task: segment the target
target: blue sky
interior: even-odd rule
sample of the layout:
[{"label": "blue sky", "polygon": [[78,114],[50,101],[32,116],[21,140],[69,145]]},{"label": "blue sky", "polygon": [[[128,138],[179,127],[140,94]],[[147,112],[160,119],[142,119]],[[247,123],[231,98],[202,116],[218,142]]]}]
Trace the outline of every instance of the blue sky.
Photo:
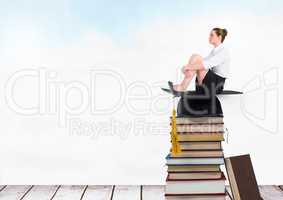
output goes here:
[{"label": "blue sky", "polygon": [[48,38],[53,38],[54,43],[63,42],[70,42],[75,39],[82,32],[93,29],[104,34],[109,35],[114,38],[119,39],[127,38],[127,34],[138,27],[146,24],[160,18],[168,18],[172,19],[177,18],[183,20],[189,20],[191,16],[200,15],[208,15],[223,14],[224,18],[228,13],[237,13],[242,14],[247,13],[257,15],[262,15],[278,13],[282,12],[282,1],[278,0],[253,0],[247,1],[243,0],[235,1],[229,1],[221,0],[217,1],[203,0],[194,1],[186,0],[157,0],[153,1],[145,0],[134,1],[126,0],[122,1],[108,0],[87,0],[83,1],[65,0],[49,0],[51,1],[27,0],[24,1],[20,0],[8,1],[0,0],[0,21],[2,29],[13,31],[15,27],[34,27],[40,32]]}]

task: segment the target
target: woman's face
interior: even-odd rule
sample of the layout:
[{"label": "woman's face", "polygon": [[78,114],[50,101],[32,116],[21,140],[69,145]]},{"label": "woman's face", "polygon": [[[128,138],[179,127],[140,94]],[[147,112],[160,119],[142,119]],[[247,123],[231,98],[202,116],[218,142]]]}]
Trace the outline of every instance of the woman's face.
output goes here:
[{"label": "woman's face", "polygon": [[221,36],[219,36],[215,33],[216,32],[212,30],[210,33],[209,38],[209,43],[213,45],[217,45],[221,43]]}]

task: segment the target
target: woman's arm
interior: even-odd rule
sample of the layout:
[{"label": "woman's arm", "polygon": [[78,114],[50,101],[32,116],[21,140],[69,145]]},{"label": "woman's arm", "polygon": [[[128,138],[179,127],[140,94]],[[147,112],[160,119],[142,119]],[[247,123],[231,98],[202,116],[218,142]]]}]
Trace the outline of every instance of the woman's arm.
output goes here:
[{"label": "woman's arm", "polygon": [[216,54],[214,55],[210,55],[204,58],[201,56],[197,54],[193,54],[190,59],[188,63],[188,64],[183,67],[183,72],[185,72],[187,70],[196,70],[205,69],[209,69],[213,67],[217,66],[224,62],[225,60],[228,56],[228,52],[224,49],[223,49]]},{"label": "woman's arm", "polygon": [[210,55],[207,57],[203,59],[203,65],[205,69],[209,69],[213,67],[217,66],[223,63],[228,57],[229,56],[227,51],[224,49],[221,50],[214,55]]}]

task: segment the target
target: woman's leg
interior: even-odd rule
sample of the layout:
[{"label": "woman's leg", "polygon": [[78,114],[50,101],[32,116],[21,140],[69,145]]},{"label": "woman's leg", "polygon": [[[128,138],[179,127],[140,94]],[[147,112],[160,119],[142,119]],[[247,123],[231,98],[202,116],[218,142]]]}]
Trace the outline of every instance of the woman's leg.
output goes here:
[{"label": "woman's leg", "polygon": [[197,84],[200,85],[202,84],[203,80],[205,77],[208,71],[205,69],[201,69],[203,70],[198,70],[197,73]]},{"label": "woman's leg", "polygon": [[186,70],[184,79],[183,80],[180,84],[174,85],[174,89],[177,91],[185,91],[192,79],[196,73],[196,71],[194,70]]},{"label": "woman's leg", "polygon": [[[187,70],[184,70],[183,72],[185,76],[183,80],[180,84],[174,85],[174,89],[178,91],[185,91],[189,85],[191,81],[195,74],[197,74],[198,80],[200,84],[201,84],[207,72],[208,71],[201,67],[199,67],[197,68],[198,65],[194,66],[194,65],[198,63],[202,62],[202,57],[196,54],[193,54],[190,58],[187,65],[183,67],[187,67]],[[193,66],[195,67],[192,69],[190,69],[190,66]]]}]

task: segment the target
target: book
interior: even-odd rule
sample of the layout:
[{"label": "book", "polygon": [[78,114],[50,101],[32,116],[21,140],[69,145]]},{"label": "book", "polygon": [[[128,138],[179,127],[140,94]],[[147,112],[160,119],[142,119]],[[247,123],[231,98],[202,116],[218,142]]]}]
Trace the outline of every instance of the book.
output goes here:
[{"label": "book", "polygon": [[[219,166],[224,164],[224,156],[221,142],[224,140],[224,129],[223,116],[214,117],[210,116],[202,117],[198,116],[182,117],[179,115],[177,118],[171,117],[172,130],[177,136],[177,142],[171,138],[172,146],[169,153],[166,158],[167,172],[168,174],[166,180],[165,195],[165,199],[170,200],[186,199],[205,200],[225,200],[226,196],[225,191],[225,177]],[[173,148],[176,142],[181,150],[180,152],[173,152]]]},{"label": "book", "polygon": [[176,180],[191,179],[217,179],[221,178],[222,174],[220,171],[214,172],[203,172],[198,171],[194,172],[171,172],[168,174],[168,178],[171,180],[178,179]]},{"label": "book", "polygon": [[214,142],[205,141],[199,142],[192,142],[182,141],[178,143],[183,151],[190,150],[222,150],[221,142],[218,141]]},{"label": "book", "polygon": [[220,150],[212,150],[204,151],[206,150],[201,151],[197,151],[195,150],[191,151],[187,150],[188,151],[182,151],[182,152],[175,155],[171,153],[170,152],[170,157],[174,157],[178,158],[179,157],[186,158],[190,158],[190,157],[192,158],[197,157],[201,158],[214,157],[224,157],[223,151],[222,150],[218,151]]},{"label": "book", "polygon": [[258,187],[251,160],[250,155],[245,155],[237,156],[225,158],[225,162],[228,178],[230,185],[233,197],[236,200],[262,200]]},{"label": "book", "polygon": [[222,173],[221,177],[216,179],[193,179],[175,180],[169,179],[168,175],[166,181],[167,183],[165,189],[165,194],[169,194],[173,195],[180,194],[178,195],[195,194],[221,194],[225,193],[225,181],[226,179],[223,173]]},{"label": "book", "polygon": [[181,133],[184,132],[224,132],[224,124],[203,124],[205,125],[193,124],[189,125],[179,124],[176,125],[177,132]]},{"label": "book", "polygon": [[193,165],[207,165],[211,164],[215,165],[219,164],[224,164],[224,158],[222,157],[216,157],[198,158],[187,158],[171,157],[169,153],[166,158],[166,164],[169,165],[182,165],[186,164]]},{"label": "book", "polygon": [[205,141],[197,142],[180,141],[179,144],[182,150],[222,150],[221,142],[217,141],[215,142]]},{"label": "book", "polygon": [[176,123],[179,124],[210,124],[223,123],[223,117],[177,117],[176,119]]},{"label": "book", "polygon": [[199,133],[195,132],[197,133],[178,133],[178,138],[179,142],[186,141],[223,141],[224,139],[224,134],[220,132],[210,133]]},{"label": "book", "polygon": [[218,165],[167,165],[168,167],[167,171],[170,173],[171,172],[203,172],[215,172],[220,171],[220,166]]}]

